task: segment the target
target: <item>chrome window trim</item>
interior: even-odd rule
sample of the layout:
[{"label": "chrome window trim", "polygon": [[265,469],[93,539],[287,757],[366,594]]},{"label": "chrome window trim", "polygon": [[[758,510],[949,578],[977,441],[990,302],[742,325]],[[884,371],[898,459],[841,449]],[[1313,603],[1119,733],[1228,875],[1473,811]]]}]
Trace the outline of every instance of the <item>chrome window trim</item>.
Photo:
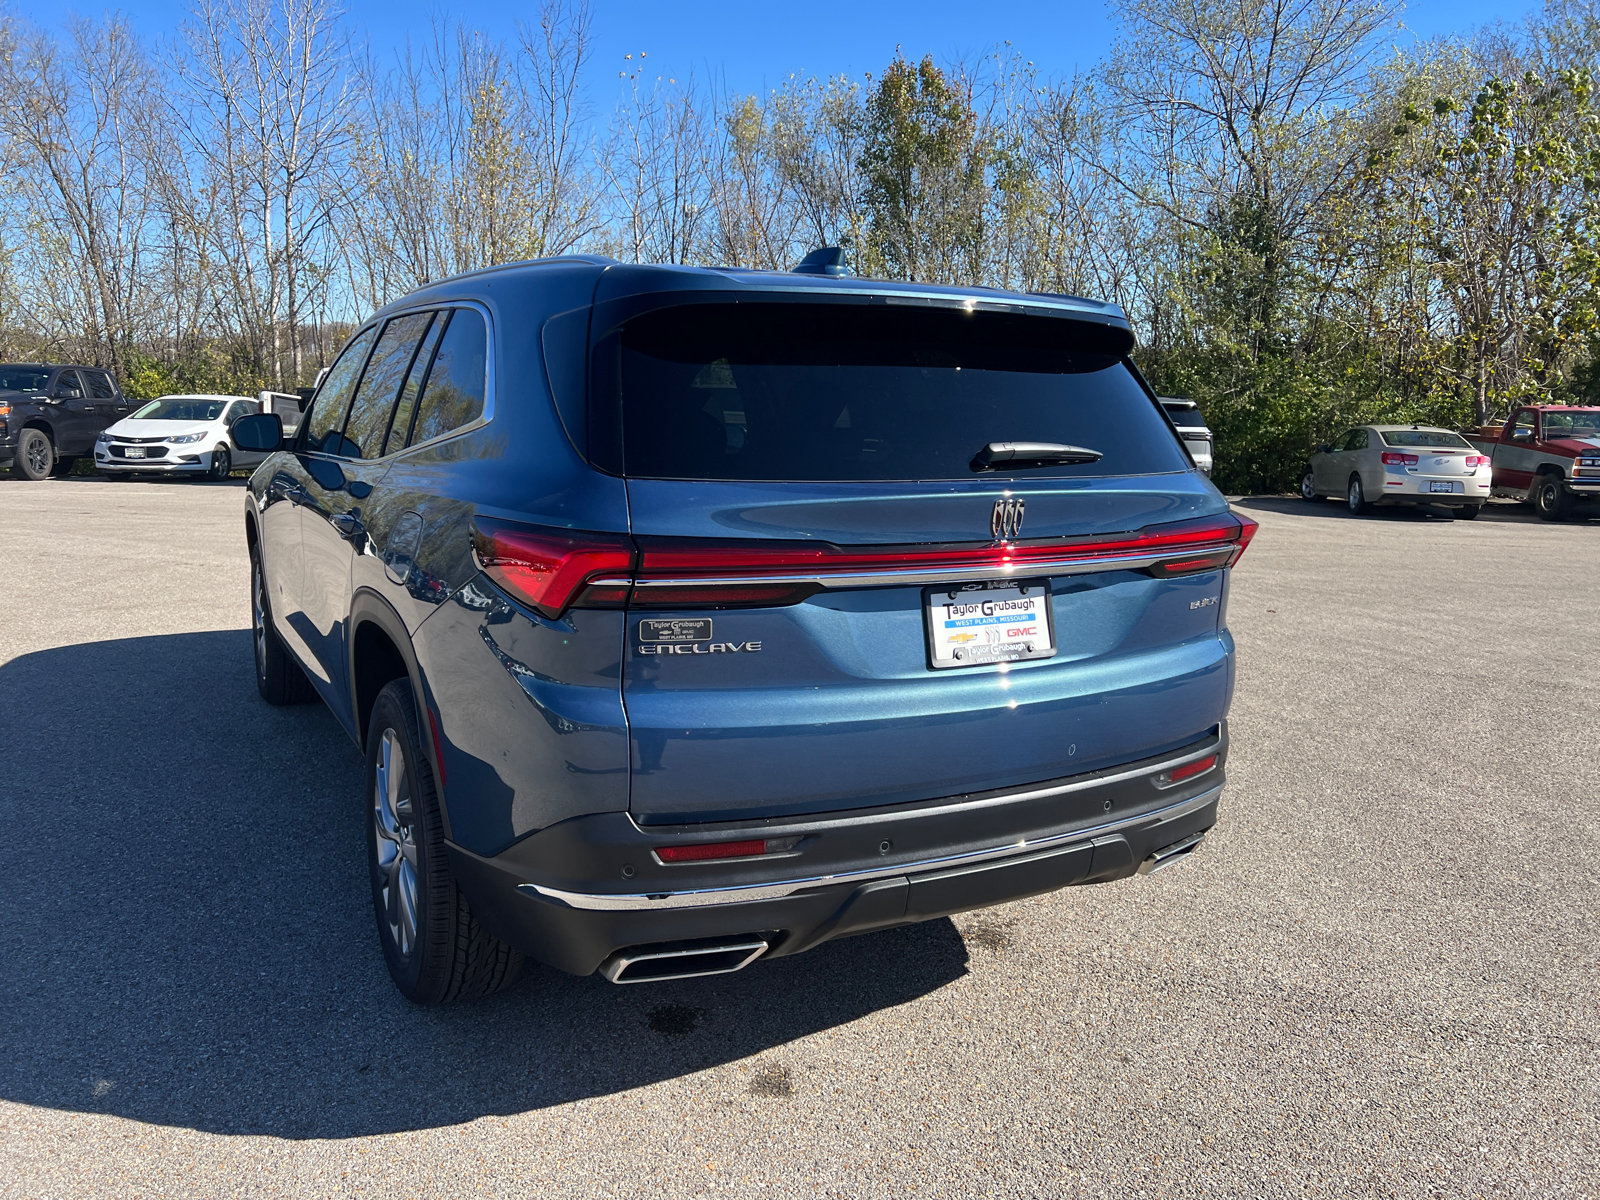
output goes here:
[{"label": "chrome window trim", "polygon": [[1110,571],[1143,569],[1164,561],[1187,558],[1239,545],[1233,541],[1220,541],[1153,553],[1046,559],[989,567],[910,568],[869,572],[846,572],[734,577],[636,580],[632,586],[646,595],[653,588],[683,588],[751,584],[815,583],[829,590],[880,586],[936,584],[946,582],[1086,574]]},{"label": "chrome window trim", "polygon": [[[296,451],[300,453],[312,454],[337,462],[389,463],[414,451],[435,446],[475,431],[489,424],[494,417],[497,384],[496,371],[496,328],[492,312],[483,304],[475,300],[437,300],[386,313],[382,318],[361,326],[347,339],[346,346],[369,329],[377,329],[373,345],[367,352],[368,362],[388,321],[423,312],[439,312],[447,309],[472,308],[484,319],[487,345],[485,368],[484,412],[476,420],[426,441],[408,445],[397,451],[377,458],[354,459],[318,451]],[[301,414],[301,428],[306,427],[305,415],[313,410],[320,393],[320,386]],[[363,362],[363,375],[368,364]]]},{"label": "chrome window trim", "polygon": [[[852,884],[1010,858],[1084,841],[1121,830],[1180,817],[1202,808],[1219,797],[1223,784],[1185,800],[1135,816],[1033,840],[1022,839],[1007,845],[887,866],[759,884],[640,894],[604,894],[572,892],[533,883],[517,884],[518,892],[573,908],[594,911],[660,910],[699,907],[782,898],[798,892],[843,884]],[[1009,801],[1073,789],[1074,785],[1064,786],[1004,797]],[[1109,782],[1103,778],[1094,780],[1094,785]]]}]

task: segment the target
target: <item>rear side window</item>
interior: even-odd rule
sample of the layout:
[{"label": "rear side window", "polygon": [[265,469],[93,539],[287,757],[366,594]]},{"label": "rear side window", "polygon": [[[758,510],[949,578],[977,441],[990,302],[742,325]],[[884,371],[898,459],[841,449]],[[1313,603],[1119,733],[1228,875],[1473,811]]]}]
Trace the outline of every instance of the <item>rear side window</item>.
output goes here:
[{"label": "rear side window", "polygon": [[348,343],[323,382],[314,399],[310,417],[301,423],[305,431],[304,448],[311,451],[326,449],[331,453],[338,453],[338,437],[344,425],[346,412],[368,350],[377,334],[373,327],[359,334]]},{"label": "rear side window", "polygon": [[114,398],[116,394],[113,384],[109,376],[105,372],[94,370],[84,370],[79,373],[89,386],[91,396],[95,398]]},{"label": "rear side window", "polygon": [[417,444],[437,438],[476,421],[483,414],[486,388],[487,332],[482,316],[473,309],[457,309],[452,312],[420,396],[410,444]]},{"label": "rear side window", "polygon": [[1094,334],[1064,320],[1015,314],[888,306],[754,303],[679,306],[636,317],[597,350],[595,399],[621,404],[623,469],[631,477],[836,482],[973,478],[970,460],[990,442],[1025,441],[1063,443],[1101,451],[1102,459],[1087,465],[1056,465],[1014,472],[1027,477],[1078,477],[1188,471],[1192,466],[1159,411],[1121,356],[1095,348]]},{"label": "rear side window", "polygon": [[398,316],[386,324],[357,389],[343,435],[341,454],[345,456],[371,459],[382,456],[386,437],[400,387],[410,369],[418,348],[433,318],[432,312]]}]

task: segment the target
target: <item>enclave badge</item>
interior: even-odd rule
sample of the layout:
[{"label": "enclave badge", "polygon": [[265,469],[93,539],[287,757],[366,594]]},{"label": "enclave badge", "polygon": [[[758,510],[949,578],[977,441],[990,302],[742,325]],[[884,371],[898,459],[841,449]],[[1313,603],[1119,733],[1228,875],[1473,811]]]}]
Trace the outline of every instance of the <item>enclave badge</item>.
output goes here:
[{"label": "enclave badge", "polygon": [[1025,501],[1020,498],[1006,498],[995,501],[991,518],[991,534],[995,541],[1006,541],[1015,540],[1019,535],[1024,515]]}]

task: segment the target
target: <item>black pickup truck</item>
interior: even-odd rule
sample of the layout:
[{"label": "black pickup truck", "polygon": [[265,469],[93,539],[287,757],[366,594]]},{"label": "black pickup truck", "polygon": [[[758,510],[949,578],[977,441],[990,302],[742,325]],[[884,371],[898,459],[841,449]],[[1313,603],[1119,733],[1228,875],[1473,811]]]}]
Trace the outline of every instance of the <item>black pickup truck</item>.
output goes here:
[{"label": "black pickup truck", "polygon": [[54,473],[67,474],[78,457],[91,453],[97,435],[108,426],[129,415],[134,407],[110,373],[97,367],[43,364],[0,364],[0,469],[8,464],[15,477],[39,481]]}]

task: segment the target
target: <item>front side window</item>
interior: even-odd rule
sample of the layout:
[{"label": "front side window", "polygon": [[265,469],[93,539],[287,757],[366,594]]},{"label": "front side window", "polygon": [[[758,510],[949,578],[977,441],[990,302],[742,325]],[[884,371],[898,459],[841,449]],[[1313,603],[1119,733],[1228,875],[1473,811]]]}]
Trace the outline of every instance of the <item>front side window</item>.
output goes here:
[{"label": "front side window", "polygon": [[1537,423],[1537,414],[1532,410],[1524,409],[1519,412],[1516,419],[1513,436],[1532,440],[1536,435]]},{"label": "front side window", "polygon": [[348,343],[324,380],[313,401],[310,417],[301,422],[305,433],[304,449],[311,451],[325,450],[337,454],[339,437],[344,426],[346,413],[368,351],[376,337],[376,328],[367,328]]},{"label": "front side window", "polygon": [[84,394],[75,370],[64,370],[59,373],[54,389],[54,396],[73,398],[80,397]]},{"label": "front side window", "polygon": [[1042,465],[1025,471],[1028,478],[1082,477],[1189,471],[1193,465],[1124,358],[1106,346],[1101,334],[1069,320],[1033,315],[906,307],[781,303],[689,304],[640,315],[596,352],[596,397],[621,405],[623,472],[647,478],[823,482],[971,479],[975,457],[994,441],[1056,443],[1099,451],[1097,463]]},{"label": "front side window", "polygon": [[400,387],[410,369],[418,347],[434,316],[431,312],[402,315],[387,321],[357,389],[343,434],[341,455],[370,459],[382,456],[386,437]]},{"label": "front side window", "polygon": [[418,402],[415,423],[409,444],[416,445],[439,437],[470,424],[483,415],[486,394],[487,330],[482,316],[474,309],[455,309],[451,314]]}]

